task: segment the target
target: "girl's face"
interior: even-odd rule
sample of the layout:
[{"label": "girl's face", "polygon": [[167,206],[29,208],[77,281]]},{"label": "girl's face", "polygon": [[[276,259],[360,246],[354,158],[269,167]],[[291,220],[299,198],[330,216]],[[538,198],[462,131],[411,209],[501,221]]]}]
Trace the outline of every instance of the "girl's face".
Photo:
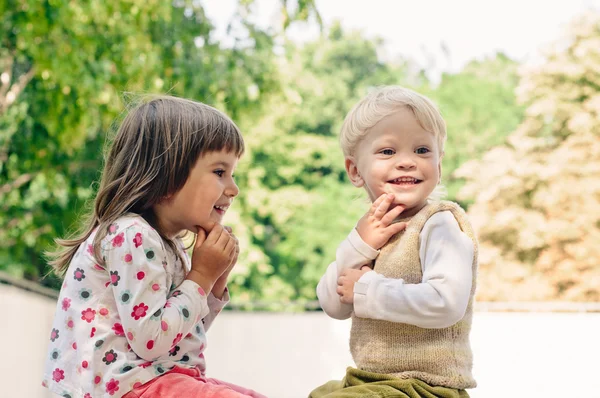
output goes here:
[{"label": "girl's face", "polygon": [[216,223],[221,223],[224,215],[235,197],[239,194],[239,189],[234,181],[233,174],[239,160],[235,153],[223,151],[207,152],[197,160],[181,190],[153,207],[160,226],[171,237],[185,230],[196,233],[200,227],[208,233]]},{"label": "girl's face", "polygon": [[441,170],[441,161],[437,141],[432,133],[428,132],[422,128],[410,109],[403,108],[397,112],[383,119],[373,127],[366,137],[360,142],[354,158],[350,157],[346,159],[346,169],[354,185],[360,187],[364,186],[372,202],[384,193],[391,193],[396,195],[392,206],[400,205],[406,208],[402,215],[412,215],[419,211],[427,202],[428,197],[439,182]]}]

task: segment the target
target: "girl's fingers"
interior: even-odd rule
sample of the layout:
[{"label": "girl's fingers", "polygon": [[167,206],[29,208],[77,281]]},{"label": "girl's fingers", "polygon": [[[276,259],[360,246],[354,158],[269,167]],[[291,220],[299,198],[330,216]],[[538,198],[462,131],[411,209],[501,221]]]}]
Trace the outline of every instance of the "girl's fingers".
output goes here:
[{"label": "girl's fingers", "polygon": [[377,219],[381,219],[387,212],[391,203],[393,202],[394,196],[393,194],[386,194],[384,198],[379,204],[373,214],[373,216],[377,218]]},{"label": "girl's fingers", "polygon": [[224,231],[223,227],[219,224],[215,224],[215,225],[212,229],[208,235],[207,239],[205,240],[212,245],[216,244],[219,240]]},{"label": "girl's fingers", "polygon": [[194,248],[196,248],[202,245],[206,239],[207,237],[205,229],[199,228],[196,236],[196,241],[194,245]]},{"label": "girl's fingers", "polygon": [[404,211],[404,207],[402,206],[396,206],[382,217],[381,221],[384,226],[388,226],[389,225]]}]

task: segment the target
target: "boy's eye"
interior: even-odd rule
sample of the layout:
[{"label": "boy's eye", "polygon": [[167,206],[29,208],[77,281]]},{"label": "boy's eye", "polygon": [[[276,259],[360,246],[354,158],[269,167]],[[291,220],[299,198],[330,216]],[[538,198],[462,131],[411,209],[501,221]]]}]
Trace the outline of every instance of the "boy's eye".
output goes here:
[{"label": "boy's eye", "polygon": [[220,177],[222,177],[224,175],[225,171],[220,169],[219,170],[215,170],[214,173],[218,175]]},{"label": "boy's eye", "polygon": [[427,148],[425,147],[421,147],[416,149],[415,153],[420,154],[426,154],[431,151]]},{"label": "boy's eye", "polygon": [[381,154],[389,156],[394,155],[394,150],[390,149],[385,149],[380,152]]}]

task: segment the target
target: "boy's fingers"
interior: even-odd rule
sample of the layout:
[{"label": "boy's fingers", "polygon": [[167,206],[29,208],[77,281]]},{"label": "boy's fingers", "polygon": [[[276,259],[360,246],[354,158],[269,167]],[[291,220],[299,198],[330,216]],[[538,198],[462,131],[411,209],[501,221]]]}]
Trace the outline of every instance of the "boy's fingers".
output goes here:
[{"label": "boy's fingers", "polygon": [[390,225],[388,228],[392,232],[392,236],[398,233],[403,230],[407,228],[408,223],[404,222],[401,222]]},{"label": "boy's fingers", "polygon": [[377,209],[382,201],[386,198],[387,194],[384,194],[379,197],[373,202],[371,208],[370,206],[369,214],[374,214]]},{"label": "boy's fingers", "polygon": [[386,194],[384,198],[379,204],[373,214],[375,217],[380,219],[386,214],[388,210],[390,205],[394,198],[394,194]]},{"label": "boy's fingers", "polygon": [[391,224],[404,210],[404,206],[396,206],[391,210],[384,215],[381,220],[383,225],[387,226]]},{"label": "boy's fingers", "polygon": [[223,226],[224,229],[231,234],[232,232],[232,228],[229,226]]}]

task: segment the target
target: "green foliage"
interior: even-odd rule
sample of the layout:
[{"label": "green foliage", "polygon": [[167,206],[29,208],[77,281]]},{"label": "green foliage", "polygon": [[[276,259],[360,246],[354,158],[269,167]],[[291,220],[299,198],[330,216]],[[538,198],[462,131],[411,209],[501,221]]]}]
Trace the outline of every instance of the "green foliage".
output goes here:
[{"label": "green foliage", "polygon": [[[444,74],[439,85],[430,94],[438,105],[447,123],[448,137],[443,160],[443,172],[442,180],[448,191],[448,199],[457,201],[457,193],[465,182],[452,173],[468,160],[479,159],[491,148],[504,143],[505,139],[520,123],[524,114],[524,106],[517,103],[515,91],[518,83],[517,68],[518,64],[501,53],[482,61],[473,61],[457,74]],[[468,201],[461,204],[468,206]]]}]

